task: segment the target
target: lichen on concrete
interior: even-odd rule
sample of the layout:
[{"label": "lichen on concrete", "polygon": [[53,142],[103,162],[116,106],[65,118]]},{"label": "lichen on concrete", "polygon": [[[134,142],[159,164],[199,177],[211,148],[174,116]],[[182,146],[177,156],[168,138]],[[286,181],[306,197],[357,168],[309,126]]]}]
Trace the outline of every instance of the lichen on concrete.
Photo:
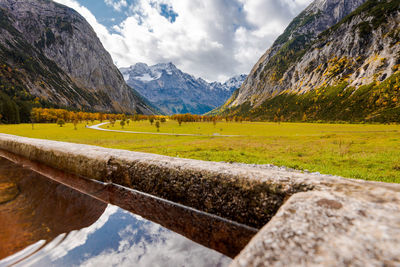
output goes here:
[{"label": "lichen on concrete", "polygon": [[[379,189],[371,189],[369,202],[357,193],[346,194],[335,192],[314,192],[299,193],[292,196],[267,225],[260,231],[237,257],[232,266],[399,266],[400,262],[400,200],[398,192],[389,192]],[[381,193],[385,194],[384,200],[380,201],[382,197]]]}]

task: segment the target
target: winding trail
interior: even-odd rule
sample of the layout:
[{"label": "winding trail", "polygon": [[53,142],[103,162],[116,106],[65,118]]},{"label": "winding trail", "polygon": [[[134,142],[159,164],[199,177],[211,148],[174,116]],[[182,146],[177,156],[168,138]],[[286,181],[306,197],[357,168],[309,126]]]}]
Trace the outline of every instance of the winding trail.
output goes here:
[{"label": "winding trail", "polygon": [[163,133],[145,132],[129,131],[115,130],[100,128],[100,126],[102,126],[106,124],[109,124],[109,122],[106,122],[95,125],[89,126],[87,128],[95,130],[105,131],[112,132],[126,133],[137,134],[141,134],[158,135],[177,136],[188,136],[207,137],[239,137],[243,135],[225,135],[215,134],[211,135],[195,134],[188,134],[168,133]]}]

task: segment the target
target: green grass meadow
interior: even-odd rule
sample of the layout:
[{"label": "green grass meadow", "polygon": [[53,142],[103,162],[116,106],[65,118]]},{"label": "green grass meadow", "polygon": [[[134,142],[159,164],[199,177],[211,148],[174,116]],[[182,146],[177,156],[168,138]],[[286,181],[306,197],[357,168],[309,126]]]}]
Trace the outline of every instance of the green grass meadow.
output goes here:
[{"label": "green grass meadow", "polygon": [[[85,128],[85,124],[79,124],[76,131],[73,125],[68,122],[64,127],[60,127],[55,124],[35,124],[33,131],[31,124],[5,125],[0,125],[0,132],[29,137],[95,145],[104,147],[154,153],[177,157],[198,159],[212,161],[239,162],[261,164],[271,164],[326,174],[339,175],[343,177],[400,183],[400,125],[356,124],[271,123],[267,122],[218,122],[214,127],[213,122],[183,123],[180,127],[176,121],[161,122],[160,133],[171,133],[201,134],[206,136],[172,136],[108,132]],[[157,132],[156,127],[147,121],[131,122],[122,129],[118,122],[113,127],[109,124],[102,127],[107,129],[148,132]],[[241,135],[234,137],[218,137],[215,133],[223,135]]]}]

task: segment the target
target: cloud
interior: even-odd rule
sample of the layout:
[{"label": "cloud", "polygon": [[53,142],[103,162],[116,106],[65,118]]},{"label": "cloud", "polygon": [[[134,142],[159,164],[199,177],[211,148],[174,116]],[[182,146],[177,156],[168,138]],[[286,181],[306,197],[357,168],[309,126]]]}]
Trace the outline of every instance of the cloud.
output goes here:
[{"label": "cloud", "polygon": [[94,267],[99,266],[226,266],[230,263],[231,259],[215,251],[207,249],[180,235],[166,229],[157,224],[145,221],[136,228],[134,228],[130,225],[119,231],[120,240],[118,248],[105,250],[98,255],[89,258],[85,261],[80,263],[80,266]]},{"label": "cloud", "polygon": [[105,4],[109,6],[113,7],[114,10],[121,12],[123,7],[124,8],[127,7],[128,4],[127,4],[126,0],[112,1],[114,0],[104,0]]},{"label": "cloud", "polygon": [[215,80],[222,81],[229,77],[241,73],[248,73],[252,67],[292,19],[312,1],[310,0],[192,0],[188,1],[176,0],[137,0],[129,4],[124,0],[104,0],[116,10],[122,10],[127,17],[123,22],[113,27],[111,31],[99,23],[90,11],[75,0],[55,0],[73,8],[83,15],[93,27],[105,47],[109,51],[118,67],[126,67],[137,62],[152,64],[171,61],[184,71],[211,81]]},{"label": "cloud", "polygon": [[[112,215],[118,211],[117,207],[112,205],[108,205],[106,209],[97,221],[91,225],[87,227],[77,230],[72,231],[67,234],[65,233],[61,234],[52,240],[43,247],[40,247],[45,244],[45,241],[41,240],[29,247],[42,248],[39,250],[35,251],[35,253],[31,255],[25,251],[22,255],[25,257],[29,255],[29,256],[19,263],[20,266],[42,265],[44,264],[37,264],[42,261],[47,262],[52,262],[67,255],[71,251],[75,248],[80,246],[86,243],[88,237],[104,226]],[[18,261],[13,261],[14,264]]]}]

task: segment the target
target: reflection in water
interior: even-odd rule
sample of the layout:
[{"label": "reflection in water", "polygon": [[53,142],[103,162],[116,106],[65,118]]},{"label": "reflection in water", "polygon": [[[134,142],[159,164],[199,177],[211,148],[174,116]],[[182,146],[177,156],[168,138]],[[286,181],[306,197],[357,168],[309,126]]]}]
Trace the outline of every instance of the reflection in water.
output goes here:
[{"label": "reflection in water", "polygon": [[17,263],[17,266],[105,266],[112,265],[129,266],[224,266],[230,263],[230,258],[196,243],[159,225],[112,205],[108,205],[102,202],[12,163],[0,157],[0,183],[15,183],[20,191],[16,198],[0,205],[0,260],[0,266]]},{"label": "reflection in water", "polygon": [[67,187],[45,178],[38,174],[15,164],[0,157],[0,183],[12,183],[16,184],[19,190],[19,194],[14,199],[0,205],[0,258],[10,255],[40,240],[51,240],[63,233],[67,233],[90,225],[97,221],[106,208],[106,204]]}]

